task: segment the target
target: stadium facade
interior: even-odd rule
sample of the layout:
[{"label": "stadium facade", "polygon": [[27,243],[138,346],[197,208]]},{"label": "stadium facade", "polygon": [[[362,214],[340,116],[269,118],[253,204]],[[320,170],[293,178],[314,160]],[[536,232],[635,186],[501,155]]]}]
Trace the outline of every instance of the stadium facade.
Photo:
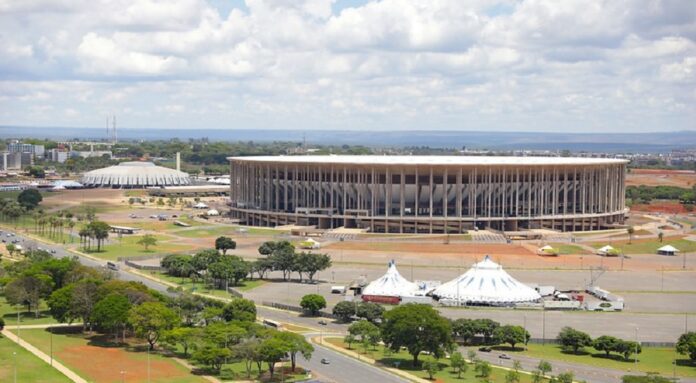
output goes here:
[{"label": "stadium facade", "polygon": [[625,221],[625,160],[597,158],[425,156],[332,156],[279,156],[231,157],[231,215],[246,224],[259,226],[298,225],[314,225],[320,228],[363,228],[373,232],[408,233],[460,233],[475,227],[509,231],[544,228],[566,231],[592,230],[612,227]]}]

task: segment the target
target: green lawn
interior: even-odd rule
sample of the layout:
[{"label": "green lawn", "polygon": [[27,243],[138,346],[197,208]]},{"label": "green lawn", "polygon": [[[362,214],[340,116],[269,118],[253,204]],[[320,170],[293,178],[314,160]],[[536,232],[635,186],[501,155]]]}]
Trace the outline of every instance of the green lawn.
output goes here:
[{"label": "green lawn", "polygon": [[683,239],[672,239],[666,238],[661,244],[658,239],[646,240],[633,240],[631,244],[626,241],[618,241],[600,242],[589,244],[595,248],[599,248],[609,244],[616,248],[623,250],[624,254],[655,254],[658,248],[669,244],[677,248],[682,252],[691,252],[696,251],[696,241],[691,241]]},{"label": "green lawn", "polygon": [[[120,381],[120,371],[124,371],[127,382],[140,382],[145,383],[147,379],[147,354],[142,347],[135,347],[131,344],[127,347],[115,346],[108,342],[109,338],[99,335],[89,336],[73,332],[55,332],[52,337],[50,333],[43,329],[21,330],[21,337],[28,342],[47,354],[53,353],[53,357],[89,381],[109,383]],[[185,367],[170,358],[155,352],[150,354],[151,378],[151,383],[201,383],[207,381],[202,377],[194,375]]]},{"label": "green lawn", "polygon": [[175,253],[189,251],[195,248],[190,245],[172,243],[173,237],[166,235],[155,235],[158,241],[157,245],[151,246],[146,252],[143,246],[136,243],[143,237],[138,235],[127,235],[120,238],[113,236],[109,237],[112,243],[102,246],[101,252],[96,252],[96,246],[93,242],[91,254],[99,258],[107,260],[115,260],[120,257],[130,257],[146,255],[155,255]]},{"label": "green lawn", "polygon": [[[591,348],[586,348],[584,353],[577,355],[570,353],[565,353],[559,345],[548,345],[530,344],[527,351],[509,351],[508,347],[504,351],[513,357],[518,353],[537,358],[548,360],[557,360],[600,367],[629,371],[630,370],[635,370],[635,365],[633,359],[626,361],[621,358],[615,359],[606,359],[603,354]],[[696,377],[696,364],[690,363],[687,356],[677,354],[673,348],[644,347],[638,357],[637,369],[643,372],[657,372],[664,376],[670,376],[673,372],[675,357],[677,361],[676,373],[680,376],[691,377]]]},{"label": "green lawn", "polygon": [[72,381],[65,376],[54,369],[48,364],[16,344],[12,341],[0,335],[0,381],[5,382],[12,382],[14,379],[14,371],[16,365],[17,373],[17,382],[48,383],[67,383]]},{"label": "green lawn", "polygon": [[[156,271],[151,273],[158,278],[179,285],[186,291],[190,291],[195,288],[196,292],[209,294],[219,296],[229,297],[230,295],[219,289],[212,289],[205,285],[201,282],[193,283],[191,279],[171,276],[165,272],[158,272]],[[248,291],[267,283],[267,281],[257,279],[240,282],[242,283],[237,286],[229,286],[241,291]]]},{"label": "green lawn", "polygon": [[559,251],[560,255],[577,254],[588,254],[589,252],[583,248],[577,245],[566,244],[560,243],[551,243],[550,246]]},{"label": "green lawn", "polygon": [[[428,379],[427,373],[419,368],[412,367],[412,356],[403,350],[397,353],[386,352],[383,346],[378,346],[373,350],[369,350],[365,352],[363,347],[358,344],[353,344],[352,349],[357,352],[359,350],[361,355],[365,355],[383,365],[389,367],[396,367],[401,370],[406,371],[421,378]],[[442,358],[438,361],[441,369],[435,376],[436,382],[450,383],[472,381],[477,381],[482,378],[477,377],[474,369],[474,365],[469,364],[467,372],[462,374],[462,378],[458,379],[456,375],[449,366],[449,359]],[[502,369],[493,366],[490,382],[504,382],[506,371]],[[322,341],[344,348],[348,348],[341,338],[331,338],[324,337]],[[526,374],[520,374],[520,383],[527,383],[531,382],[531,376]],[[422,355],[418,358],[422,362],[428,360],[433,360],[432,356]],[[464,355],[465,359],[468,356]]]},{"label": "green lawn", "polygon": [[[26,305],[19,309],[20,313],[19,319],[21,325],[30,325],[43,324],[58,323],[50,315],[46,304],[43,300],[40,305],[40,311],[38,319],[34,312],[26,312]],[[4,297],[0,297],[0,316],[4,319],[7,326],[13,326],[17,325],[17,316],[18,306],[9,304]]]},{"label": "green lawn", "polygon": [[212,225],[193,229],[183,228],[172,231],[172,234],[183,237],[195,238],[204,237],[210,237],[227,236],[234,237],[240,235],[239,229],[246,230],[246,234],[253,235],[276,235],[284,232],[283,231],[271,228],[246,227],[232,226]]}]

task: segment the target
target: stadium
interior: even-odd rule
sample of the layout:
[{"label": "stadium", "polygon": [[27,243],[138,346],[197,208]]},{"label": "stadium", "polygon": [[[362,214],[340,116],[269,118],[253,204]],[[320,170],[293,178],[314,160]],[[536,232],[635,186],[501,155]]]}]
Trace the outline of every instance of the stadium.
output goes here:
[{"label": "stadium", "polygon": [[188,174],[177,170],[158,166],[151,162],[122,162],[117,165],[91,171],[84,174],[80,182],[87,187],[137,188],[151,187],[156,186],[170,186],[187,185],[191,182]]},{"label": "stadium", "polygon": [[364,229],[371,232],[394,233],[459,233],[476,228],[512,231],[544,228],[563,231],[578,231],[604,229],[623,224],[627,211],[625,207],[625,160],[598,158],[534,157],[413,156],[279,156],[229,157],[231,180],[231,215],[245,224],[259,226],[303,225],[326,229],[341,227]]}]

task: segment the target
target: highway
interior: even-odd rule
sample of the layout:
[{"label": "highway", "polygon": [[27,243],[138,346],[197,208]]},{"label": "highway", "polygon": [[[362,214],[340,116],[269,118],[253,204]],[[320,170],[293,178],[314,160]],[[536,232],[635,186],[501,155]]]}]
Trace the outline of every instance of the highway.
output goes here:
[{"label": "highway", "polygon": [[[314,381],[337,383],[364,382],[405,383],[409,381],[378,368],[359,361],[319,345],[314,344],[315,350],[310,361],[300,357],[298,363],[313,372]],[[38,248],[49,251],[54,251],[53,256],[60,258],[77,256],[82,265],[97,268],[106,268],[106,261],[99,261],[69,252],[62,246],[58,244],[49,244],[24,237],[16,231],[3,229],[2,238],[8,240],[16,238],[25,249]],[[260,317],[288,323],[316,328],[318,319],[301,317],[296,314],[264,307],[257,307],[257,312]],[[140,282],[152,289],[166,294],[173,295],[167,291],[167,286],[147,278],[120,269],[113,272],[116,277],[122,280]],[[328,331],[346,331],[342,327],[330,323],[326,326]],[[330,364],[322,364],[321,359],[328,359]],[[6,233],[16,233],[15,237],[7,237]],[[319,337],[320,333],[306,335]]]}]

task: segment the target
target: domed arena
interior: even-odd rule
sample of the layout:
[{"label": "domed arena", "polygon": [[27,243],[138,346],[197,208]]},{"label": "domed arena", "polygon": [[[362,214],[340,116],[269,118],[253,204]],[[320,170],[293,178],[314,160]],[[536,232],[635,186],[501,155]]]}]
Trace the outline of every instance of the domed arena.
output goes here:
[{"label": "domed arena", "polygon": [[155,186],[163,186],[186,185],[190,184],[190,178],[188,174],[177,170],[158,166],[151,162],[124,162],[117,165],[91,171],[84,174],[80,182],[87,187],[137,188],[141,188]]}]

